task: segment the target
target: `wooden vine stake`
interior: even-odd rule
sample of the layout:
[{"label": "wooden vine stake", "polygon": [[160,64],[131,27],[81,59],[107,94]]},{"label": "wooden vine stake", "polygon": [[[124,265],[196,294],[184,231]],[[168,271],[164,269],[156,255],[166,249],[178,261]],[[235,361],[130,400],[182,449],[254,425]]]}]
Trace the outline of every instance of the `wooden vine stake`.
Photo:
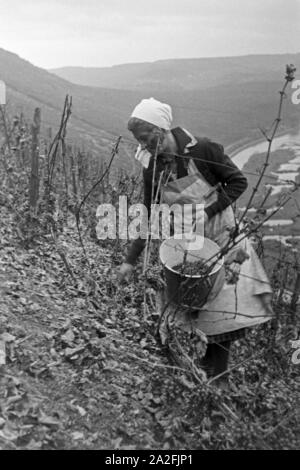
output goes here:
[{"label": "wooden vine stake", "polygon": [[30,207],[33,213],[37,212],[36,211],[39,194],[39,137],[41,121],[41,112],[40,108],[36,108],[34,114],[33,123],[31,127],[32,140],[31,153],[31,169],[29,189],[29,201]]}]

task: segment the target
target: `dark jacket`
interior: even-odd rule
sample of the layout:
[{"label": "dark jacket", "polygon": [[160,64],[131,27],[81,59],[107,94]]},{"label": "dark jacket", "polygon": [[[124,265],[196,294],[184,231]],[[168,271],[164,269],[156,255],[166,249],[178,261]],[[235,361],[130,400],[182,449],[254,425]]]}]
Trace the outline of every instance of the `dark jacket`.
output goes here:
[{"label": "dark jacket", "polygon": [[[247,188],[247,180],[243,174],[227,155],[224,154],[224,149],[220,144],[213,142],[206,138],[197,138],[197,144],[188,148],[188,153],[185,152],[187,145],[191,143],[191,139],[182,128],[178,127],[171,131],[177,143],[178,149],[178,155],[183,155],[187,158],[175,157],[177,161],[177,177],[181,178],[187,175],[188,159],[192,158],[197,168],[208,183],[212,186],[214,186],[221,182],[221,189],[218,193],[218,200],[205,209],[209,219],[219,212],[223,211],[227,207],[235,201]],[[144,189],[144,203],[148,210],[148,215],[150,215],[154,158],[151,158],[149,167],[143,171]],[[134,264],[139,256],[145,245],[145,240],[141,239],[136,239],[131,245],[126,260],[127,263]],[[157,174],[161,172],[160,164],[157,162]]]}]

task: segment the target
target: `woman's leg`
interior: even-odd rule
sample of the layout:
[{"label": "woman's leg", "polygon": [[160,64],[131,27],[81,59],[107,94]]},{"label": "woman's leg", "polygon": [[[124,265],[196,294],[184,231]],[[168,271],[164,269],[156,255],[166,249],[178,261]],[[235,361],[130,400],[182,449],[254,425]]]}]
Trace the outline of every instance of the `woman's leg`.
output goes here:
[{"label": "woman's leg", "polygon": [[208,378],[210,378],[214,376],[214,343],[209,343],[207,346],[206,354],[205,355],[201,360],[201,366],[206,373]]},{"label": "woman's leg", "polygon": [[206,355],[202,360],[202,366],[205,371],[209,377],[213,377],[222,373],[226,371],[228,367],[229,356],[229,352],[231,343],[231,341],[225,341],[218,343],[212,343],[208,344],[207,349]]},{"label": "woman's leg", "polygon": [[213,351],[213,358],[214,376],[218,375],[226,371],[228,367],[229,355],[229,354],[231,342],[230,340],[219,343],[214,343],[213,346],[214,346]]}]

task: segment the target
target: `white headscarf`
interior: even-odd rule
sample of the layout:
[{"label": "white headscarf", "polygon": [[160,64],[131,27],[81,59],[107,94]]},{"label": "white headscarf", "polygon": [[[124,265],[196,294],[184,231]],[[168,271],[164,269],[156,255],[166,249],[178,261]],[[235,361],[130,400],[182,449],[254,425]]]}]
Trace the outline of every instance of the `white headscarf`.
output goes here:
[{"label": "white headscarf", "polygon": [[172,111],[171,107],[167,104],[161,102],[153,98],[143,99],[135,108],[131,116],[145,121],[165,130],[170,130],[172,123]]}]

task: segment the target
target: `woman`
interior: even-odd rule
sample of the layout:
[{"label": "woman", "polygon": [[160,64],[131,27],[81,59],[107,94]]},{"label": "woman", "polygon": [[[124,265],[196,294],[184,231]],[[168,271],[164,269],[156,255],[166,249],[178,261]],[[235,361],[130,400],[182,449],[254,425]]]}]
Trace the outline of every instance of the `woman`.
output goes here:
[{"label": "woman", "polygon": [[[143,100],[136,106],[128,123],[128,128],[140,144],[135,157],[144,165],[143,177],[144,181],[144,203],[150,214],[151,198],[156,193],[159,177],[163,170],[165,178],[162,185],[163,202],[170,204],[177,203],[205,203],[203,219],[205,236],[216,242],[220,247],[225,246],[236,226],[234,214],[231,206],[247,188],[247,179],[225,153],[222,146],[205,138],[196,138],[186,130],[180,127],[172,129],[172,112],[170,106],[152,98]],[[222,373],[227,369],[229,348],[231,340],[241,337],[247,327],[268,321],[270,312],[269,300],[272,292],[266,275],[249,242],[244,240],[226,255],[227,261],[230,265],[230,276],[218,295],[207,299],[206,304],[199,309],[199,315],[192,320],[194,326],[206,334],[209,342],[204,362],[213,377]],[[125,261],[118,270],[120,280],[128,279],[140,254],[145,246],[145,240],[137,239],[132,243]],[[190,312],[182,311],[176,315],[176,322],[184,328],[191,324]],[[155,177],[153,177],[155,155],[157,155]],[[204,200],[204,195],[211,189],[211,196]],[[230,284],[234,279],[239,281],[234,285]],[[154,180],[155,188],[151,188]]]}]

